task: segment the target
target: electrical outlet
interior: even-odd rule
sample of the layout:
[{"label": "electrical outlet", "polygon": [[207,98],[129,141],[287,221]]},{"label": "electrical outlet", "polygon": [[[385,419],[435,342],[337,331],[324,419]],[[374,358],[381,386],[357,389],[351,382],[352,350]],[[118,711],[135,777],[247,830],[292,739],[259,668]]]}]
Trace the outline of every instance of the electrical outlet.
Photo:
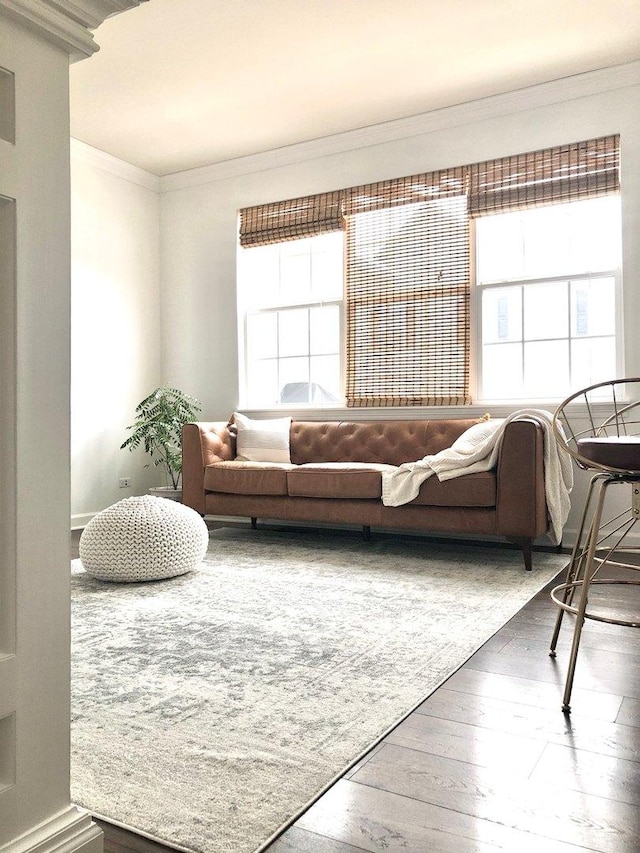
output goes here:
[{"label": "electrical outlet", "polygon": [[124,478],[119,478],[119,488],[129,488],[131,485],[131,478],[127,477],[122,477]]}]

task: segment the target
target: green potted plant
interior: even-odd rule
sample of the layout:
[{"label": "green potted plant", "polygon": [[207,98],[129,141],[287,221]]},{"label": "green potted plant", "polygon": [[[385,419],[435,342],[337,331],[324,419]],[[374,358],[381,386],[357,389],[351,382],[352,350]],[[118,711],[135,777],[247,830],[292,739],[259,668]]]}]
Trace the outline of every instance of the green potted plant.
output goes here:
[{"label": "green potted plant", "polygon": [[164,386],[156,389],[139,403],[135,409],[136,419],[127,429],[132,430],[131,434],[122,444],[120,449],[128,448],[131,452],[142,445],[146,453],[150,455],[153,465],[162,468],[166,476],[167,486],[149,490],[180,501],[181,497],[180,485],[182,466],[181,437],[182,427],[185,423],[195,420],[197,415],[202,409],[199,401],[178,389]]}]

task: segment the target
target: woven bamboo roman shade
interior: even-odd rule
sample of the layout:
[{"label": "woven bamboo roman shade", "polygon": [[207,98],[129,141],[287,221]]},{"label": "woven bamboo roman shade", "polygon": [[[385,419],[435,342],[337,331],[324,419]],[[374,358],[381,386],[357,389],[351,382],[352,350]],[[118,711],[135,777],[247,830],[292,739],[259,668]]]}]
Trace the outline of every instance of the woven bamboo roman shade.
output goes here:
[{"label": "woven bamboo roman shade", "polygon": [[619,191],[619,135],[614,135],[488,161],[470,166],[469,213],[473,216],[492,214],[529,207],[574,201]]},{"label": "woven bamboo roman shade", "polygon": [[240,245],[244,247],[259,246],[312,236],[345,228],[342,211],[344,195],[342,190],[246,208],[240,210]]},{"label": "woven bamboo roman shade", "polygon": [[347,344],[346,400],[348,406],[452,405],[469,403],[470,284],[469,229],[463,169],[455,169],[354,188],[348,192],[346,204],[347,232],[346,310]]}]

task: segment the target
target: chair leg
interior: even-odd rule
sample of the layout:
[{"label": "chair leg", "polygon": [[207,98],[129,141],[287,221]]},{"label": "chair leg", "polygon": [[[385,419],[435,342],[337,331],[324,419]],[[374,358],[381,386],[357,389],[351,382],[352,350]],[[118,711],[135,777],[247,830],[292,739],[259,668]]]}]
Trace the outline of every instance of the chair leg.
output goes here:
[{"label": "chair leg", "polygon": [[562,710],[566,713],[570,712],[570,702],[580,642],[588,600],[590,583],[598,568],[595,558],[603,507],[608,480],[601,483],[596,506],[589,533],[589,546],[582,574],[580,596],[577,609],[576,618],[563,699]]},{"label": "chair leg", "polygon": [[370,541],[371,537],[371,527],[367,525],[365,525],[362,529],[364,542],[365,541]]},{"label": "chair leg", "polygon": [[[603,475],[595,475],[590,481],[578,531],[566,572],[564,583],[568,584],[572,583],[581,575],[588,548],[587,544],[588,540],[583,544],[587,517],[591,502],[596,481],[603,479]],[[558,639],[565,611],[559,606],[550,646],[550,656],[555,658]],[[571,603],[575,592],[575,587],[568,587],[563,591],[563,604]]]},{"label": "chair leg", "polygon": [[253,530],[257,529],[257,517],[251,517],[251,527]]}]

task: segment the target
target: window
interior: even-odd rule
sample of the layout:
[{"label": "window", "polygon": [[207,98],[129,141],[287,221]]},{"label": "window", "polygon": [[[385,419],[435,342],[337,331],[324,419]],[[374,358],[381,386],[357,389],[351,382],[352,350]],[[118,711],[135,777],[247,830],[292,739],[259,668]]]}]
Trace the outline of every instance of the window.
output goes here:
[{"label": "window", "polygon": [[619,359],[616,349],[616,305],[618,301],[620,256],[620,198],[618,195],[483,217],[476,222],[476,243],[479,397],[484,399],[531,400],[564,397],[572,390],[618,375]]},{"label": "window", "polygon": [[238,281],[244,324],[246,392],[244,396],[250,405],[268,407],[281,403],[343,404],[342,359],[343,235],[340,231],[317,236],[266,245],[240,252]]},{"label": "window", "polygon": [[549,400],[620,371],[620,266],[619,137],[611,136],[465,166],[241,209],[238,281],[242,373],[245,378],[242,405],[263,407],[281,403],[345,404],[351,406],[461,405],[476,400]]}]

